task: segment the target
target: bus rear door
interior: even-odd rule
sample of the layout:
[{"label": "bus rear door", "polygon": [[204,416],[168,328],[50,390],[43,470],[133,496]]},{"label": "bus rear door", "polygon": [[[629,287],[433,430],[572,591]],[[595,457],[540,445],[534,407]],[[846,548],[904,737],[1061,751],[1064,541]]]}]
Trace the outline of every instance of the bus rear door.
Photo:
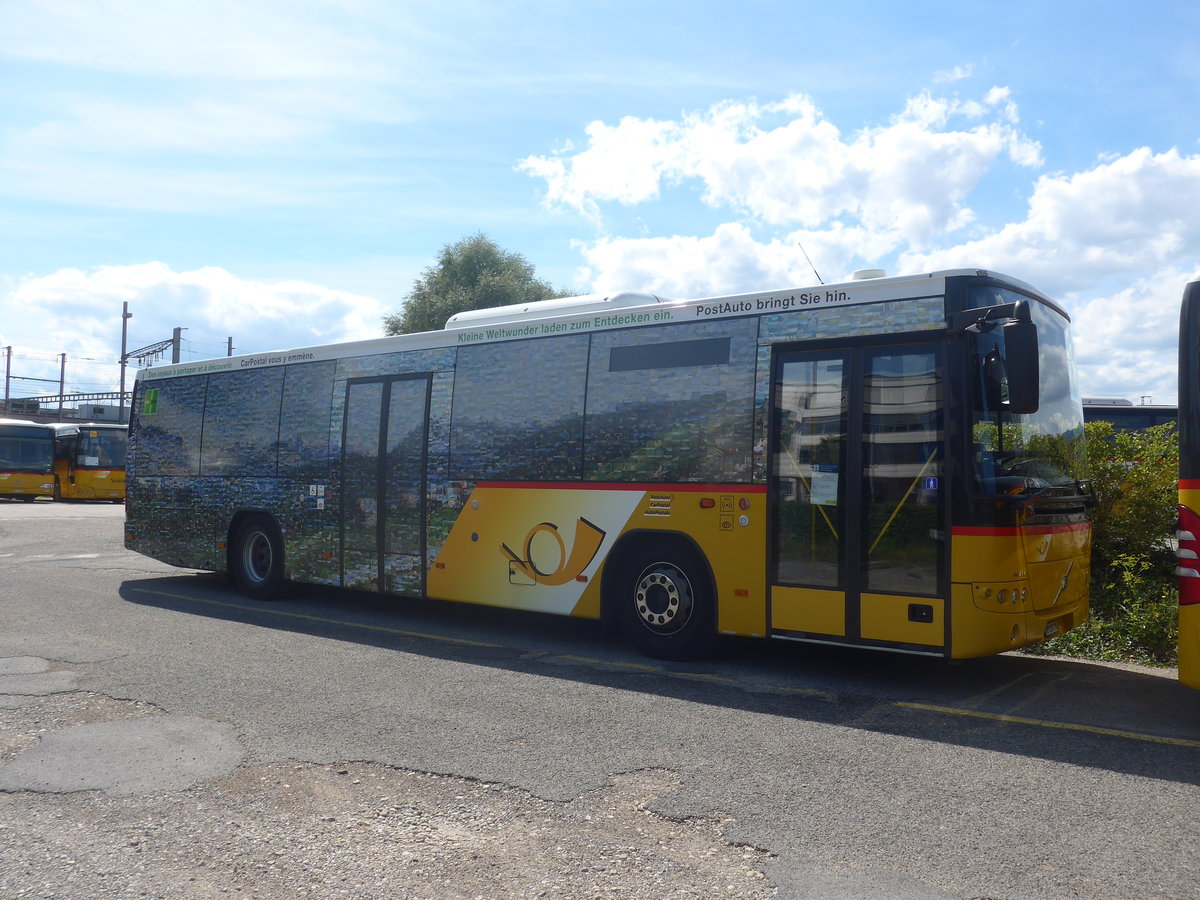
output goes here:
[{"label": "bus rear door", "polygon": [[425,594],[425,509],[426,503],[425,462],[431,377],[424,374],[349,381],[347,389],[344,423],[342,497],[342,578],[344,586],[390,593],[421,595]]}]

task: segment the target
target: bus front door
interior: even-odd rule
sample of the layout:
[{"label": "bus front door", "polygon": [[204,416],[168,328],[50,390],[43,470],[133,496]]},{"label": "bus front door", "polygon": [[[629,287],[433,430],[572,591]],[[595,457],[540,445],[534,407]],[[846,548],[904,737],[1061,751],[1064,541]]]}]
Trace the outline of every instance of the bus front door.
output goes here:
[{"label": "bus front door", "polygon": [[934,344],[850,348],[824,352],[779,352],[774,362],[771,473],[772,520],[770,625],[773,634],[809,639],[889,645],[941,654],[946,646],[944,457],[943,372],[940,349]]},{"label": "bus front door", "polygon": [[425,475],[430,377],[426,375],[354,380],[348,383],[343,430],[342,584],[347,587],[401,594],[423,595],[425,587],[425,521],[426,494]]}]

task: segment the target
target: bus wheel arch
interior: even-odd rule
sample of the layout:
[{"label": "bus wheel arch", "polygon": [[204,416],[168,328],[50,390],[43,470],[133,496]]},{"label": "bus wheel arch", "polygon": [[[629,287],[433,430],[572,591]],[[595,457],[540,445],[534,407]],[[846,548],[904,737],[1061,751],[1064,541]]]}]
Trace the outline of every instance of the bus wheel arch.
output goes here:
[{"label": "bus wheel arch", "polygon": [[277,599],[284,585],[284,542],[281,529],[273,516],[263,512],[243,512],[234,517],[230,525],[227,547],[227,568],[230,576],[240,591],[249,598],[260,600]]},{"label": "bus wheel arch", "polygon": [[690,537],[676,532],[641,531],[626,535],[606,560],[602,586],[604,621],[610,626],[614,626],[643,653],[654,658],[680,660],[698,657],[710,648],[716,637],[716,596],[715,581],[705,555]]}]

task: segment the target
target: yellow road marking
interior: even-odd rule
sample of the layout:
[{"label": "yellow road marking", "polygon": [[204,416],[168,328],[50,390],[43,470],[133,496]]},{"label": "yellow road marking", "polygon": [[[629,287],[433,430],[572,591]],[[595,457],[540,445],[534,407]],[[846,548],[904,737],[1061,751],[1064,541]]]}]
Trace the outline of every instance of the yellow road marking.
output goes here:
[{"label": "yellow road marking", "polygon": [[[1139,741],[1185,747],[1200,748],[1200,740],[1167,737],[1123,730],[928,704],[897,701],[890,706],[917,711],[952,715],[1059,730],[1075,731]],[[143,588],[135,588],[136,592],[250,612],[263,613],[280,617],[451,644],[502,650],[516,649],[501,644],[478,641],[304,614]],[[835,694],[817,689],[772,685],[752,685],[730,677],[705,673],[682,672],[651,664],[601,660],[596,658],[563,654],[546,654],[547,658],[560,659],[609,668],[637,671],[683,679],[717,683],[746,689],[795,694],[833,700],[837,699]]]},{"label": "yellow road marking", "polygon": [[676,678],[722,684],[740,688],[779,693],[790,693],[820,697],[826,699],[836,699],[832,693],[813,688],[800,688],[776,685],[753,685],[731,677],[708,673],[698,673],[675,670],[656,665],[604,660],[574,655],[552,654],[551,658],[569,660],[591,665],[665,675]]},{"label": "yellow road marking", "polygon": [[1061,722],[951,707],[907,702],[894,702],[893,706],[915,710],[984,719],[1012,724],[1019,724],[1052,729],[1076,731],[1148,742],[1188,747],[1200,747],[1200,741],[1182,738],[1174,738],[1081,724]]}]

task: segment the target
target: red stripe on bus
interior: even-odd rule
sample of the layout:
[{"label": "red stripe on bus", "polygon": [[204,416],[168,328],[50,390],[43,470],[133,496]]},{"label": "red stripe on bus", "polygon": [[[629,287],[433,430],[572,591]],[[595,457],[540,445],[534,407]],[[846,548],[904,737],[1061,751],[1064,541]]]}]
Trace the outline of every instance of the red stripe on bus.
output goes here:
[{"label": "red stripe on bus", "polygon": [[1091,525],[1087,523],[1078,524],[1035,526],[1002,526],[996,527],[974,526],[954,526],[951,533],[957,536],[1010,537],[1019,532],[1027,534],[1045,534],[1064,533],[1090,530]]},{"label": "red stripe on bus", "polygon": [[766,486],[755,484],[748,485],[686,484],[614,483],[570,482],[531,482],[479,481],[476,486],[487,488],[555,490],[635,491],[725,493],[766,493]]},{"label": "red stripe on bus", "polygon": [[1200,490],[1200,479],[1179,479],[1179,490]]}]

